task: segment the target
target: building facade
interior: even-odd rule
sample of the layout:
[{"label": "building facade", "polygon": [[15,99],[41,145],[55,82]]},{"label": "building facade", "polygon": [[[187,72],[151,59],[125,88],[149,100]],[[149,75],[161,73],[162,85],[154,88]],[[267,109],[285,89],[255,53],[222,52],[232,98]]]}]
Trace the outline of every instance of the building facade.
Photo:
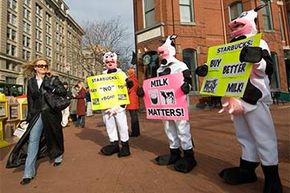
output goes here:
[{"label": "building facade", "polygon": [[1,0],[0,3],[0,49],[0,83],[4,83],[26,85],[26,79],[22,75],[22,65],[38,57],[46,57],[50,62],[50,69],[52,73],[58,75],[63,81],[67,81],[72,84],[79,80],[83,80],[86,75],[84,71],[75,58],[76,54],[81,48],[81,41],[84,31],[74,20],[68,13],[69,8],[63,0]]},{"label": "building facade", "polygon": [[[177,58],[185,62],[191,71],[193,76],[192,81],[193,87],[190,93],[191,104],[197,102],[200,98],[199,91],[202,80],[193,73],[197,66],[206,63],[207,59],[207,50],[211,46],[228,43],[231,39],[227,25],[233,19],[240,15],[241,12],[253,9],[264,2],[260,0],[210,0],[206,1],[192,0],[134,0],[134,12],[136,52],[138,54],[138,76],[140,83],[145,78],[156,77],[156,70],[159,64],[158,57],[156,50],[160,44],[160,40],[164,40],[168,35],[177,34],[176,44]],[[290,82],[290,0],[270,0],[267,7],[263,8],[258,14],[258,31],[262,32],[264,40],[268,42],[275,65],[271,86],[273,90],[289,91]]]}]

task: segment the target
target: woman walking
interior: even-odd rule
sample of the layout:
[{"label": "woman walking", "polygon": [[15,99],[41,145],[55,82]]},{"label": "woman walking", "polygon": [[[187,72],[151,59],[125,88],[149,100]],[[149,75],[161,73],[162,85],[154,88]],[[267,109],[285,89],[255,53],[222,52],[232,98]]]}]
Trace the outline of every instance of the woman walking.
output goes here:
[{"label": "woman walking", "polygon": [[37,159],[47,156],[52,160],[54,160],[54,166],[59,166],[62,162],[62,156],[64,152],[63,132],[61,123],[62,119],[62,115],[61,110],[53,109],[47,102],[45,98],[45,93],[51,93],[62,96],[66,96],[66,91],[61,81],[56,77],[52,79],[48,70],[49,66],[47,60],[43,58],[38,58],[31,63],[24,66],[24,73],[32,76],[28,81],[27,90],[28,110],[28,114],[26,119],[29,124],[27,129],[21,139],[17,143],[9,156],[6,167],[11,168],[17,167],[25,164],[24,173],[21,183],[22,185],[29,184],[36,174],[36,169],[35,167]]}]

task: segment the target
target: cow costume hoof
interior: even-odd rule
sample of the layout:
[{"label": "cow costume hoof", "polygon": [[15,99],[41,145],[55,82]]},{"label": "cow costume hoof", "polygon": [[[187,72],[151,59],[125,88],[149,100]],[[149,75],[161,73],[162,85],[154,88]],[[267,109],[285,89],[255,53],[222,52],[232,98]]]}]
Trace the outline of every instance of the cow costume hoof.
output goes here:
[{"label": "cow costume hoof", "polygon": [[126,142],[121,142],[122,146],[118,154],[118,157],[125,157],[130,155],[131,153],[130,152],[129,145],[128,141]]},{"label": "cow costume hoof", "polygon": [[257,177],[255,171],[255,170],[259,165],[259,163],[257,162],[252,162],[241,159],[240,160],[240,166],[238,167],[227,168],[223,170],[219,173],[219,176],[224,179],[226,183],[233,185],[237,185],[242,184],[255,182],[257,181]]},{"label": "cow costume hoof", "polygon": [[263,193],[282,193],[282,186],[279,175],[278,170],[278,165],[274,165],[272,166],[262,166],[262,168],[265,178],[264,190]]},{"label": "cow costume hoof", "polygon": [[109,156],[115,154],[113,153],[118,153],[120,151],[119,146],[119,142],[117,141],[113,142],[110,143],[112,144],[103,147],[101,150],[101,153],[104,155]]},{"label": "cow costume hoof", "polygon": [[159,156],[155,158],[155,162],[156,161],[158,165],[169,165],[173,164],[179,160],[181,159],[181,151],[178,149],[170,149],[170,154],[164,155]]},{"label": "cow costume hoof", "polygon": [[187,173],[191,171],[197,164],[196,160],[195,159],[194,154],[192,149],[188,149],[190,150],[184,150],[184,157],[177,161],[174,165],[175,170],[183,173]]}]

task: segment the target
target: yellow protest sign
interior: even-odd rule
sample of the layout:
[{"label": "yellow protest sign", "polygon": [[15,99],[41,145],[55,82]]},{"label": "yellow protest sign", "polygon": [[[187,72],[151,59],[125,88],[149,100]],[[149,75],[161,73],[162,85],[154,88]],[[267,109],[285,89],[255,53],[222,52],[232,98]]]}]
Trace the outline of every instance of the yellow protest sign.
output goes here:
[{"label": "yellow protest sign", "polygon": [[99,110],[106,109],[119,105],[129,104],[129,100],[128,93],[125,80],[127,76],[122,72],[118,72],[120,73],[106,74],[88,77],[87,80],[90,91],[91,97],[92,110]]},{"label": "yellow protest sign", "polygon": [[205,95],[220,96],[227,96],[242,97],[244,93],[252,68],[252,63],[240,62],[239,59],[240,53],[242,48],[246,46],[260,46],[261,33],[257,34],[257,35],[241,40],[227,44],[210,47],[208,51],[208,58],[207,62],[208,68],[208,73],[203,82],[200,93]]}]

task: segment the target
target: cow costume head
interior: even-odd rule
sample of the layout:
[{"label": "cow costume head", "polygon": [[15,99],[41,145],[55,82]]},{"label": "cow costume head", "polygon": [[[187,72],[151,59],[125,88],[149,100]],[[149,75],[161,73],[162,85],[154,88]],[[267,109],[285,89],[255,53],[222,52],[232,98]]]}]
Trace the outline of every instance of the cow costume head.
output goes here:
[{"label": "cow costume head", "polygon": [[170,35],[172,36],[168,36],[164,44],[159,47],[158,48],[157,50],[159,54],[161,61],[161,65],[165,66],[170,63],[170,60],[175,57],[176,52],[174,40],[175,40],[177,36],[175,35]]},{"label": "cow costume head", "polygon": [[267,5],[268,4],[264,4],[257,7],[253,10],[242,12],[239,17],[229,23],[229,27],[231,31],[231,36],[235,38],[235,37],[246,36],[248,37],[257,34],[256,22],[257,18],[257,11],[261,9]]},{"label": "cow costume head", "polygon": [[116,69],[117,67],[117,54],[113,52],[106,52],[103,56],[103,61],[105,65],[105,67],[109,70]]}]

